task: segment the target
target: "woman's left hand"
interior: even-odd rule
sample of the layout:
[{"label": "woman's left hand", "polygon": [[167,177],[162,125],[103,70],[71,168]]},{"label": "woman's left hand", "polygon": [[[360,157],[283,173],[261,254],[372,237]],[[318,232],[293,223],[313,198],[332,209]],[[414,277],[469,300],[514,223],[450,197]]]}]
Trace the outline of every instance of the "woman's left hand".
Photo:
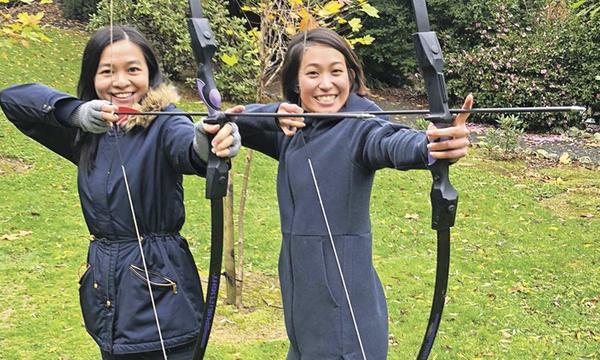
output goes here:
[{"label": "woman's left hand", "polygon": [[208,134],[216,134],[211,141],[211,152],[222,158],[230,158],[235,156],[239,153],[241,145],[241,137],[236,124],[232,122],[228,122],[221,128],[217,125],[213,125],[202,123],[203,130]]},{"label": "woman's left hand", "polygon": [[[454,119],[451,126],[444,128],[438,128],[430,124],[426,133],[428,139],[430,143],[427,146],[431,156],[436,159],[448,159],[453,162],[467,155],[470,143],[469,136],[470,131],[465,124],[471,113],[459,113]],[[473,95],[469,94],[466,98],[463,105],[462,109],[471,109],[473,104]],[[443,140],[435,142],[438,138]]]}]

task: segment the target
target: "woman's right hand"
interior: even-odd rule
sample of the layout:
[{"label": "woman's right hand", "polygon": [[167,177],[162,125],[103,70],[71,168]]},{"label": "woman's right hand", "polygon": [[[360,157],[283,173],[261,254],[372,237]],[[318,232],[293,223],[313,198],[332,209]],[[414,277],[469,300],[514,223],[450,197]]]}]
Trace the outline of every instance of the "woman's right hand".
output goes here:
[{"label": "woman's right hand", "polygon": [[78,127],[87,132],[99,134],[99,133],[106,133],[113,123],[118,122],[118,117],[115,113],[118,109],[116,106],[105,100],[92,100],[82,104],[74,111],[69,120],[73,125]]},{"label": "woman's right hand", "polygon": [[[278,123],[280,127],[286,136],[293,136],[299,128],[303,128],[305,125],[303,117],[278,117]],[[295,104],[287,103],[281,103],[278,109],[277,113],[288,114],[299,114],[304,113],[304,109]]]}]

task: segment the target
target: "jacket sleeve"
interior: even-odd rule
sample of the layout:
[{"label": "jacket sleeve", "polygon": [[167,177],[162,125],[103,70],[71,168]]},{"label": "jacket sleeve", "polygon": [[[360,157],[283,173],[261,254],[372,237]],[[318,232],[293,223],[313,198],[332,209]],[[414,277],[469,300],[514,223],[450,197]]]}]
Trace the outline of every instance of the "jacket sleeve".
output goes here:
[{"label": "jacket sleeve", "polygon": [[78,152],[75,142],[80,129],[70,126],[68,120],[73,111],[83,102],[74,97],[39,84],[25,84],[10,87],[0,91],[0,106],[8,119],[22,132],[29,137],[35,140],[54,152],[76,164],[79,160]]},{"label": "jacket sleeve", "polygon": [[364,166],[371,169],[392,168],[401,170],[418,169],[427,169],[428,159],[427,138],[424,132],[412,129],[403,125],[377,120],[368,120],[372,122],[369,131],[367,131],[362,141],[363,145],[358,155],[359,161]]},{"label": "jacket sleeve", "polygon": [[[194,124],[190,118],[183,116],[171,116],[165,119],[161,119],[162,127],[160,138],[160,143],[165,156],[176,171],[182,174],[206,176],[206,163],[200,159],[193,149],[193,142],[195,134]],[[178,109],[168,109],[172,111]]]},{"label": "jacket sleeve", "polygon": [[[238,126],[242,141],[242,145],[265,154],[275,159],[278,159],[280,148],[280,140],[285,136],[279,127],[277,119],[273,117],[261,117],[241,116],[236,118],[235,122]],[[280,103],[267,104],[269,105],[256,104],[246,105],[246,112],[254,113],[261,112],[276,112]]]}]

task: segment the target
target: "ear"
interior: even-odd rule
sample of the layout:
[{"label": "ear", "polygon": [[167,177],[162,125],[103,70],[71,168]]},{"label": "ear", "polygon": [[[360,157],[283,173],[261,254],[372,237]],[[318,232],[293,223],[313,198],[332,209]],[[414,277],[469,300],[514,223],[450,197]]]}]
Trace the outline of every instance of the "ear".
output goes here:
[{"label": "ear", "polygon": [[295,87],[294,88],[294,92],[297,94],[301,93],[300,92],[299,84],[296,83]]}]

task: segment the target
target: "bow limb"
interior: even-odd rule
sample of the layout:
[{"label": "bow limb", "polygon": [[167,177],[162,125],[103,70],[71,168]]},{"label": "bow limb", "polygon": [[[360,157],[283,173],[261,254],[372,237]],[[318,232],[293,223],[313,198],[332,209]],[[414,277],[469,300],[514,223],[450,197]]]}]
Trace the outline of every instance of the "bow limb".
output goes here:
[{"label": "bow limb", "polygon": [[[429,168],[432,174],[433,180],[430,196],[432,209],[432,227],[437,233],[437,259],[435,287],[431,309],[426,332],[417,357],[418,360],[426,360],[430,354],[440,323],[445,301],[449,273],[450,251],[450,228],[454,225],[458,200],[458,196],[449,179],[449,160],[435,160],[429,156]],[[442,51],[436,33],[430,30],[427,8],[425,0],[412,0],[417,30],[413,35],[418,61],[424,78],[430,110],[426,119],[432,122],[438,127],[448,127],[452,121],[452,115],[448,106],[448,98],[443,70],[444,64]]]},{"label": "bow limb", "polygon": [[[206,349],[217,305],[223,254],[223,198],[226,194],[230,164],[209,152],[206,177],[206,192],[205,197],[211,201],[211,251],[209,273],[204,308],[201,320],[199,337],[197,341],[192,360],[203,360]],[[221,97],[214,80],[211,60],[217,49],[214,34],[210,28],[209,20],[204,16],[200,0],[189,0],[191,15],[188,21],[188,26],[191,38],[191,45],[198,66],[197,75],[197,86],[200,98],[207,106],[209,115],[205,122],[223,125],[228,118],[220,111],[221,103]]]}]

